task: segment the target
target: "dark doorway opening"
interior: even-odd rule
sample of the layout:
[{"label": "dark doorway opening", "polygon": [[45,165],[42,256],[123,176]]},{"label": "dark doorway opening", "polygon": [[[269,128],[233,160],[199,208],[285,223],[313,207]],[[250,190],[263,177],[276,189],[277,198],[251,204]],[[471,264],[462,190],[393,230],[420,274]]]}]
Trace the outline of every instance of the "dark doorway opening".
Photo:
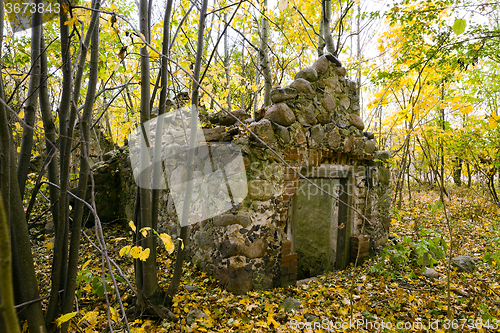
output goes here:
[{"label": "dark doorway opening", "polygon": [[[350,198],[349,179],[347,172],[333,174],[326,172],[318,174],[316,169],[316,174],[309,171],[309,177],[312,182],[326,192],[331,193],[334,197],[329,196],[305,180],[300,180],[298,189],[292,200],[292,212],[288,227],[288,236],[292,243],[292,251],[298,253],[297,276],[298,280],[323,274],[334,269],[344,269],[349,263],[350,258],[349,243],[352,225],[348,208]],[[334,177],[325,177],[326,174]]]}]

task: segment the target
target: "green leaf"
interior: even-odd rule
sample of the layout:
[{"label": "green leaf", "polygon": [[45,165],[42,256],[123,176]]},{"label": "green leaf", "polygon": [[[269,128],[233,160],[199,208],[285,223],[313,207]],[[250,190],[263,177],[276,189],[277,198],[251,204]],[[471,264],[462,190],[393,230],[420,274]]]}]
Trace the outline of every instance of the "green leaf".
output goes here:
[{"label": "green leaf", "polygon": [[456,35],[460,35],[461,34],[465,31],[466,25],[466,21],[463,19],[456,19],[453,25],[453,30]]}]

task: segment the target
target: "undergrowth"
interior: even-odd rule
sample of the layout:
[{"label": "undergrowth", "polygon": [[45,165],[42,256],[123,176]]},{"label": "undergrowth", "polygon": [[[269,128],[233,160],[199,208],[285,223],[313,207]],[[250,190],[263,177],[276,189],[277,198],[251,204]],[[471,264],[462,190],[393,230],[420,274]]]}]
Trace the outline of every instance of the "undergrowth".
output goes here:
[{"label": "undergrowth", "polygon": [[[330,272],[307,283],[286,288],[251,292],[242,296],[236,296],[219,288],[215,280],[194,268],[188,262],[185,266],[182,284],[196,286],[196,292],[188,292],[183,286],[175,298],[172,310],[181,321],[176,322],[144,318],[130,323],[132,332],[347,332],[445,332],[447,326],[452,326],[452,332],[497,332],[500,328],[500,290],[499,278],[500,266],[500,220],[497,207],[473,195],[464,189],[454,189],[447,205],[453,229],[453,242],[450,241],[438,192],[412,193],[412,201],[406,200],[401,210],[392,212],[390,239],[383,249],[360,267],[350,267],[343,271]],[[78,279],[78,313],[71,321],[71,332],[101,332],[107,330],[108,310],[103,293],[105,285],[109,289],[111,309],[109,313],[115,332],[125,332],[123,321],[109,278],[102,284],[101,261],[100,253],[82,238],[81,270]],[[131,242],[131,232],[124,233],[124,229],[116,226],[107,226],[105,232],[110,255],[122,269],[128,279],[134,282],[132,260],[128,257],[120,257],[119,250]],[[48,295],[49,287],[51,234],[34,238],[36,263],[42,296]],[[470,256],[479,259],[475,273],[451,271],[451,311],[454,319],[449,323],[447,315],[446,270],[450,245],[453,256]],[[161,286],[167,288],[173,269],[173,257],[159,247],[158,263]],[[130,307],[135,299],[122,278],[118,283],[125,307]],[[282,304],[290,296],[302,302],[299,311],[286,313]],[[191,309],[202,310],[208,317],[187,325],[186,318]],[[435,270],[439,275],[437,279],[425,278],[424,255],[431,252],[436,256],[427,256],[427,267]]]}]

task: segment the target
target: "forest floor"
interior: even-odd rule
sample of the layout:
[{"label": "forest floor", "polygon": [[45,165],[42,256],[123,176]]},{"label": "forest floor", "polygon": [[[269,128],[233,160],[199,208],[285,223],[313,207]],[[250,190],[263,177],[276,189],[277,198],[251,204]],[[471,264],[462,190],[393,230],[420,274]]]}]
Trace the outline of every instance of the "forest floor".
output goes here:
[{"label": "forest floor", "polygon": [[[242,296],[236,296],[217,287],[216,281],[186,264],[180,290],[174,300],[173,312],[181,320],[176,323],[165,320],[142,319],[128,322],[132,332],[408,332],[445,332],[450,325],[453,332],[500,332],[500,210],[470,189],[452,189],[451,200],[444,201],[452,231],[452,256],[469,256],[479,258],[474,274],[459,272],[452,268],[450,275],[450,308],[448,302],[447,257],[438,258],[433,267],[440,277],[430,278],[424,276],[425,268],[411,260],[409,248],[443,250],[444,240],[449,251],[450,240],[447,220],[437,191],[412,192],[410,201],[406,193],[401,209],[393,208],[391,234],[394,238],[385,249],[360,266],[329,273],[300,285],[263,291],[254,291]],[[109,301],[111,308],[109,312],[103,292],[100,254],[87,240],[82,239],[81,270],[79,274],[77,315],[71,319],[71,332],[108,332],[108,314],[115,332],[125,332],[120,310],[115,297],[110,292]],[[51,235],[34,232],[34,254],[42,296],[48,295],[50,286]],[[130,256],[120,257],[119,250],[132,242],[131,233],[123,233],[123,227],[108,226],[105,231],[110,256],[120,265],[126,277],[133,283],[133,265]],[[167,288],[173,268],[173,255],[169,256],[164,250],[159,250],[158,257],[160,286]],[[134,301],[132,293],[122,280],[119,285],[125,308],[130,307]],[[298,300],[297,311],[286,312],[283,303],[288,297]],[[202,310],[206,316],[188,324],[188,313],[194,309]],[[185,285],[195,286],[197,291],[187,291]]]}]

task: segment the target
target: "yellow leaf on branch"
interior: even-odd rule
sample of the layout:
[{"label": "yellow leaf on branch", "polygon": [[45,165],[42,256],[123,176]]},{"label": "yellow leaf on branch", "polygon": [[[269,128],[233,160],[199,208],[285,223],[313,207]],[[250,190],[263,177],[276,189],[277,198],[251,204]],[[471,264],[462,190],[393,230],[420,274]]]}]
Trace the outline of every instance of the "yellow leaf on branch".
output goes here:
[{"label": "yellow leaf on branch", "polygon": [[72,17],[72,18],[65,22],[64,25],[72,26],[77,22],[77,18],[76,17]]},{"label": "yellow leaf on branch", "polygon": [[146,248],[146,249],[140,252],[139,255],[139,259],[142,261],[146,261],[149,257],[150,253],[150,249],[148,248]]},{"label": "yellow leaf on branch", "polygon": [[72,312],[63,315],[56,319],[56,323],[59,328],[63,323],[64,323],[68,321],[74,317],[75,315],[76,317],[77,312]]},{"label": "yellow leaf on branch", "polygon": [[143,250],[142,251],[142,246],[135,246],[131,248],[130,252],[131,256],[135,259],[138,259]]},{"label": "yellow leaf on branch", "polygon": [[143,236],[143,237],[147,237],[148,231],[151,230],[151,227],[145,227],[140,230],[140,231]]},{"label": "yellow leaf on branch", "polygon": [[165,247],[166,251],[170,254],[172,254],[174,250],[174,245],[172,241],[170,236],[167,234],[163,233],[159,235]]},{"label": "yellow leaf on branch", "polygon": [[136,227],[133,221],[130,221],[129,224],[130,227],[135,234],[136,231]]},{"label": "yellow leaf on branch", "polygon": [[130,244],[129,246],[126,246],[122,248],[119,252],[120,256],[121,256],[125,255],[129,253],[131,249],[131,248]]}]

